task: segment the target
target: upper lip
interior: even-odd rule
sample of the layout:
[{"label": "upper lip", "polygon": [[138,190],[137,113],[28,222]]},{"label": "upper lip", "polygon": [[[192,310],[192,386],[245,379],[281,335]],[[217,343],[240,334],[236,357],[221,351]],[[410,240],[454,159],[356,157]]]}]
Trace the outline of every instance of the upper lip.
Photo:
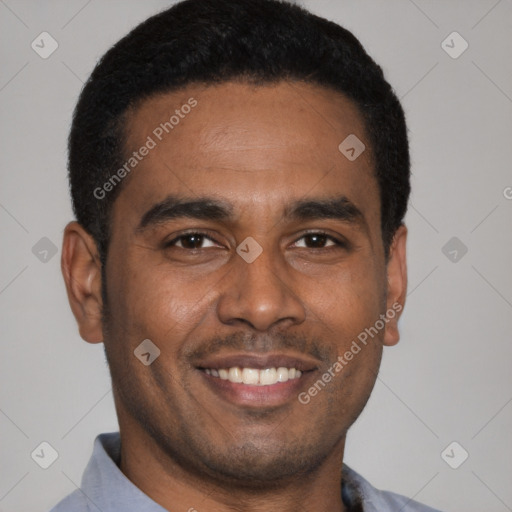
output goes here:
[{"label": "upper lip", "polygon": [[252,353],[232,353],[223,355],[219,354],[210,356],[196,362],[194,366],[201,369],[225,369],[234,367],[260,369],[285,367],[286,368],[294,368],[303,372],[318,369],[321,363],[317,359],[310,356],[304,355],[280,353],[264,353],[260,354]]}]

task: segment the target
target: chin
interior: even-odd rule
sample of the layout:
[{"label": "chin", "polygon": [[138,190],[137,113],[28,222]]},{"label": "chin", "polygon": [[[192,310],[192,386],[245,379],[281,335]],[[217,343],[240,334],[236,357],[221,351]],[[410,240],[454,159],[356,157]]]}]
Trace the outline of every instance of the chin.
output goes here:
[{"label": "chin", "polygon": [[304,475],[314,472],[325,460],[332,451],[332,447],[307,445],[302,442],[294,445],[280,443],[276,446],[264,445],[247,442],[242,445],[228,447],[224,453],[210,451],[203,454],[202,460],[212,478],[237,487],[249,489],[280,487],[288,480],[295,480],[299,474]]}]

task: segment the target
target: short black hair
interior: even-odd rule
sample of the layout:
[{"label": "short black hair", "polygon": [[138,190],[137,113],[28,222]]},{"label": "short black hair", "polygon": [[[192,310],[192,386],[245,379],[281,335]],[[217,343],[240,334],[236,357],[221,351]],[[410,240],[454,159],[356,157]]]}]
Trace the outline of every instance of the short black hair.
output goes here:
[{"label": "short black hair", "polygon": [[301,7],[283,0],[184,0],[144,21],[114,45],[99,61],[83,88],[74,112],[68,144],[69,153],[68,166],[73,208],[77,220],[92,236],[96,242],[102,263],[106,262],[110,233],[110,215],[112,206],[122,187],[122,183],[100,199],[92,192],[108,181],[124,162],[125,128],[127,113],[146,99],[154,95],[180,89],[192,84],[211,84],[237,80],[260,84],[273,84],[283,80],[304,82],[323,86],[343,94],[356,104],[363,118],[375,165],[375,173],[380,192],[382,238],[387,255],[394,234],[403,221],[410,191],[410,161],[405,115],[397,97],[385,78],[382,70],[367,53],[353,34],[335,23],[314,15]]}]

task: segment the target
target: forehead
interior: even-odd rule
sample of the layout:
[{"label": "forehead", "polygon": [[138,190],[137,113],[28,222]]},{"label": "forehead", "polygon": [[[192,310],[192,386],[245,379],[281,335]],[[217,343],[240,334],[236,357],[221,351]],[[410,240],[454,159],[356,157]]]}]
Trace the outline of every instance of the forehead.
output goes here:
[{"label": "forehead", "polygon": [[[296,152],[287,151],[288,158],[303,157],[301,147],[308,152],[312,149],[326,150],[328,143],[335,151],[344,137],[356,132],[361,139],[366,138],[364,124],[357,106],[342,94],[320,86],[306,83],[281,81],[276,84],[252,85],[247,83],[229,82],[208,86],[192,85],[182,90],[156,95],[144,101],[129,114],[126,127],[127,147],[134,146],[148,134],[152,135],[158,145],[174,144],[177,154],[182,143],[194,144],[196,155],[219,153],[218,159],[227,151],[245,151],[265,147],[273,153],[285,145]],[[265,154],[258,150],[259,161],[265,162]],[[317,159],[321,156],[317,154],[310,157]]]},{"label": "forehead", "polygon": [[[314,197],[344,194],[370,216],[379,216],[379,201],[370,148],[366,138],[364,123],[356,105],[339,93],[319,86],[296,82],[281,82],[270,85],[257,86],[244,83],[228,82],[212,86],[193,85],[181,90],[158,95],[146,100],[129,114],[126,126],[126,159],[151,140],[151,148],[128,177],[118,200],[121,209],[128,206],[140,216],[147,207],[164,199],[167,195],[212,196],[226,199],[240,210],[250,205],[253,215],[263,210],[278,209],[292,198]],[[355,136],[365,143],[366,149],[355,161],[349,160],[338,147],[348,136]]]}]

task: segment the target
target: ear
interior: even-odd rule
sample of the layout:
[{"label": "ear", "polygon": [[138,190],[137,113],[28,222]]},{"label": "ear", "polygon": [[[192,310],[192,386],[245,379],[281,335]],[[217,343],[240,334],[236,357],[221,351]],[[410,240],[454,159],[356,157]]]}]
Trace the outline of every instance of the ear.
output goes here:
[{"label": "ear", "polygon": [[406,243],[407,235],[407,230],[406,226],[402,224],[395,233],[390,249],[389,257],[387,267],[387,280],[388,284],[387,291],[387,320],[384,337],[384,345],[391,346],[397,344],[399,340],[398,321],[405,304],[407,285]]},{"label": "ear", "polygon": [[68,299],[73,313],[77,321],[81,338],[90,343],[98,343],[103,341],[102,323],[101,270],[101,264],[95,241],[85,230],[81,225],[74,221],[67,225],[64,232],[61,262],[61,267],[67,291]]}]

